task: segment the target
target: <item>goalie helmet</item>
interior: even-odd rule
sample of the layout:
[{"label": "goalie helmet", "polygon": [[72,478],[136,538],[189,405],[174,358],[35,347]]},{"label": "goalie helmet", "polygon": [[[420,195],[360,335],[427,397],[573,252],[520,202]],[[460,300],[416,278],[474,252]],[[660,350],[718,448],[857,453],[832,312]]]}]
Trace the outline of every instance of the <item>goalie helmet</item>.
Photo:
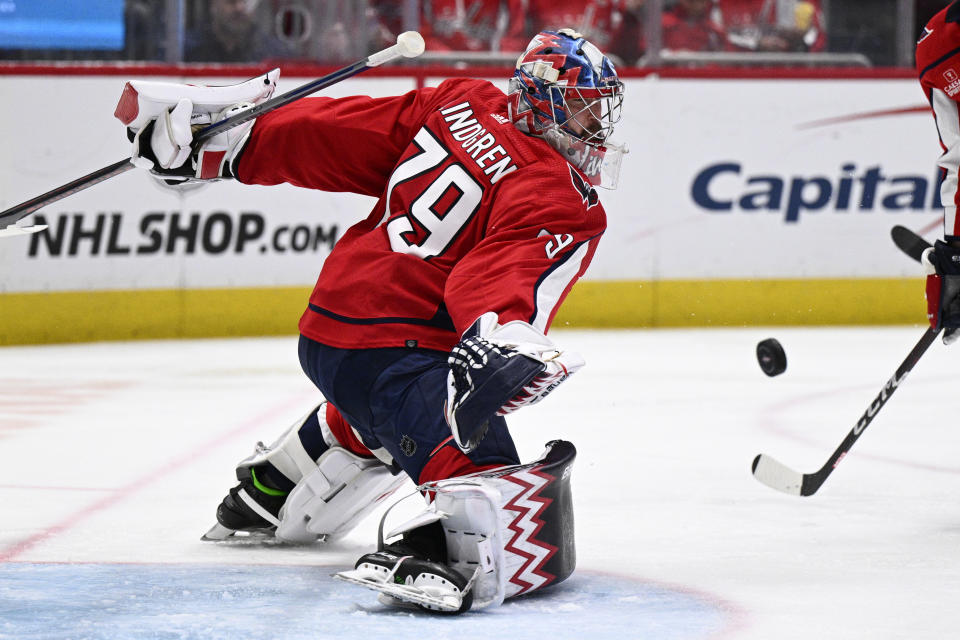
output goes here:
[{"label": "goalie helmet", "polygon": [[621,115],[623,88],[612,62],[593,45],[572,29],[561,29],[557,31],[542,31],[535,36],[518,60],[514,74],[510,81],[510,116],[516,126],[525,133],[542,137],[572,163],[583,171],[594,185],[615,188],[619,172],[620,161],[625,149],[608,141]]}]

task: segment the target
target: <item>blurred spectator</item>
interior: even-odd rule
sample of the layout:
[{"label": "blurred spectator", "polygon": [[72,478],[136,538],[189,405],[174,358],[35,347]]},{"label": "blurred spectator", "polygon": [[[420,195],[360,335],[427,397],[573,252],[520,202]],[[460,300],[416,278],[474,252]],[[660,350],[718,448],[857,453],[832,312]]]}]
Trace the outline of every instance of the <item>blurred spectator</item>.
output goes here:
[{"label": "blurred spectator", "polygon": [[394,0],[389,1],[383,0],[371,0],[365,9],[364,18],[369,30],[368,42],[366,48],[367,52],[379,51],[395,43],[398,34],[404,31],[402,15],[399,11],[398,3]]},{"label": "blurred spectator", "polygon": [[164,43],[164,38],[166,26],[165,19],[165,8],[163,4],[146,0],[127,0],[124,9],[125,44],[124,51],[124,58],[131,60],[163,60],[165,56]]},{"label": "blurred spectator", "polygon": [[663,49],[694,51],[717,51],[727,49],[727,43],[725,34],[717,19],[717,15],[712,0],[677,0],[672,8],[663,12],[662,23]]},{"label": "blurred spectator", "polygon": [[[632,64],[644,53],[642,15],[646,0],[420,0],[420,30],[427,42],[427,51],[482,51],[523,52],[532,36],[544,29],[574,28],[602,49],[610,50],[618,60]],[[371,0],[367,23],[371,30],[371,49],[384,42],[389,43],[402,28],[402,19],[395,0]]]},{"label": "blurred spectator", "polygon": [[793,52],[821,51],[825,49],[826,37],[819,0],[719,0],[719,19],[725,30],[729,41],[737,48],[756,51]]},{"label": "blurred spectator", "polygon": [[527,0],[529,4],[527,12],[527,35],[531,36],[543,29],[573,28],[621,62],[632,65],[643,55],[645,48],[644,23],[643,16],[646,0]]},{"label": "blurred spectator", "polygon": [[[915,32],[906,33],[909,29],[903,29],[908,38],[908,42],[897,42],[898,16],[898,7],[901,0],[873,0],[858,2],[840,2],[835,0],[824,3],[828,10],[829,30],[829,50],[834,53],[856,53],[867,57],[873,66],[887,66],[897,64],[898,49],[915,44],[919,34]],[[950,0],[941,0],[941,10]]]},{"label": "blurred spectator", "polygon": [[619,58],[627,65],[634,65],[642,57],[646,50],[644,26],[645,20],[646,0],[623,0],[613,18],[613,27],[607,49],[608,55],[613,55]]},{"label": "blurred spectator", "polygon": [[209,0],[208,13],[186,34],[184,57],[185,61],[222,62],[258,62],[264,60],[291,57],[290,49],[258,24],[255,11],[259,0]]},{"label": "blurred spectator", "polygon": [[[353,58],[351,38],[346,26],[343,22],[337,21],[324,28],[319,37],[320,41],[318,49],[318,59],[327,62],[342,62]],[[372,50],[377,50],[385,47],[373,47]],[[395,39],[388,44],[395,44]]]},{"label": "blurred spectator", "polygon": [[421,0],[421,32],[427,43],[427,51],[477,51],[524,50],[526,43],[525,39],[521,44],[515,44],[514,39],[522,36],[526,0]]},{"label": "blurred spectator", "polygon": [[526,13],[528,20],[526,40],[543,29],[556,30],[562,28],[573,28],[605,52],[609,47],[609,43],[621,19],[621,8],[624,4],[624,0],[528,0],[529,4]]}]

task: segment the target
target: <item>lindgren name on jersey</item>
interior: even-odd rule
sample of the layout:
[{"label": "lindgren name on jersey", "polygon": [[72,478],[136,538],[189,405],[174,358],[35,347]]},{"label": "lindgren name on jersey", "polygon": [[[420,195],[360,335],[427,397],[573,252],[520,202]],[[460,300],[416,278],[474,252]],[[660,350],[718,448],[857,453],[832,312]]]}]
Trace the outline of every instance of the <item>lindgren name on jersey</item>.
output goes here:
[{"label": "lindgren name on jersey", "polygon": [[462,147],[490,179],[491,184],[495,184],[504,176],[517,169],[511,157],[497,141],[494,135],[490,133],[473,117],[474,113],[468,102],[463,102],[440,111],[448,125],[451,134],[454,139],[460,142]]}]

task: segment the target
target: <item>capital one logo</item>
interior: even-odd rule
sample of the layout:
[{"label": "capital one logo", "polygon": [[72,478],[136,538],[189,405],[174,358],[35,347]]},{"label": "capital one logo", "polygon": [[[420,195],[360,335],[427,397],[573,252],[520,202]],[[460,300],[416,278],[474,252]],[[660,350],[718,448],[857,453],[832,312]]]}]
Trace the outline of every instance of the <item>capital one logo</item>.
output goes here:
[{"label": "capital one logo", "polygon": [[957,72],[951,68],[943,72],[943,76],[947,83],[952,83],[956,82],[959,78]]}]

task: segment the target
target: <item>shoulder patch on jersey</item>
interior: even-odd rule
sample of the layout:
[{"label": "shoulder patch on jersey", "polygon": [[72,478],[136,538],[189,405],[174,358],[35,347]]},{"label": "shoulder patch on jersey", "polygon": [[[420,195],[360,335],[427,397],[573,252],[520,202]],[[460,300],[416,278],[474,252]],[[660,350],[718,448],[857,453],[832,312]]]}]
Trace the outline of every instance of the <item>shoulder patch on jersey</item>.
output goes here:
[{"label": "shoulder patch on jersey", "polygon": [[572,183],[575,190],[580,194],[587,209],[591,208],[599,203],[599,197],[595,188],[590,185],[573,166],[568,165]]},{"label": "shoulder patch on jersey", "polygon": [[960,91],[960,77],[953,68],[948,68],[942,75],[945,82],[944,90],[948,96],[952,98],[954,96]]}]

